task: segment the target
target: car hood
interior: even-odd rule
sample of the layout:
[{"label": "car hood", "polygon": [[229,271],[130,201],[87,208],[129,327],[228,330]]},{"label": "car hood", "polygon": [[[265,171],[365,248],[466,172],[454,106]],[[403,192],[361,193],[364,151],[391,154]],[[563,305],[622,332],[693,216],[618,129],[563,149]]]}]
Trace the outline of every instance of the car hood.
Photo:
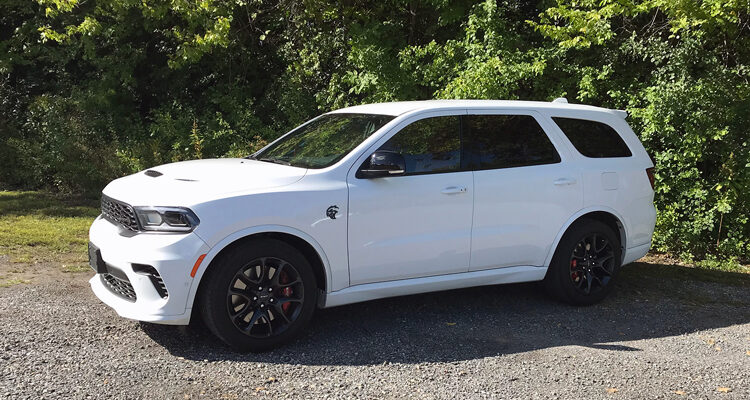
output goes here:
[{"label": "car hood", "polygon": [[103,194],[134,206],[189,206],[210,200],[231,193],[261,191],[288,185],[298,181],[306,174],[306,169],[247,159],[227,158],[186,161],[157,166],[113,181],[104,188]]}]

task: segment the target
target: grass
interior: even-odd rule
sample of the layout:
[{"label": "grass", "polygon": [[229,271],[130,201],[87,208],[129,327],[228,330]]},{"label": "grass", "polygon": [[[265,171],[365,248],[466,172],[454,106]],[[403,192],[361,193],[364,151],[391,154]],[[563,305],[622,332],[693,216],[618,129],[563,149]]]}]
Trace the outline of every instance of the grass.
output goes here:
[{"label": "grass", "polygon": [[12,286],[20,284],[27,284],[31,282],[29,280],[21,279],[10,279],[6,280],[0,279],[0,288],[3,288]]},{"label": "grass", "polygon": [[[56,264],[60,271],[70,273],[88,271],[86,246],[88,241],[88,229],[94,219],[99,213],[98,202],[90,200],[79,200],[59,197],[48,193],[35,191],[0,191],[0,261],[6,257],[11,262],[2,269],[13,275],[22,275],[24,271],[28,271],[27,265],[39,262]],[[659,279],[689,279],[746,286],[750,288],[750,270],[749,266],[709,265],[693,266],[682,264],[664,255],[651,255],[643,260],[646,264],[636,267],[641,275],[646,275]],[[4,278],[0,276],[0,286],[8,286],[28,282],[21,276],[9,276]]]},{"label": "grass", "polygon": [[26,191],[0,191],[0,255],[7,256],[12,263],[57,262],[65,269],[72,271],[82,269],[86,262],[87,254],[86,248],[89,227],[99,212],[96,202],[89,200],[74,200],[55,196],[44,192]]}]

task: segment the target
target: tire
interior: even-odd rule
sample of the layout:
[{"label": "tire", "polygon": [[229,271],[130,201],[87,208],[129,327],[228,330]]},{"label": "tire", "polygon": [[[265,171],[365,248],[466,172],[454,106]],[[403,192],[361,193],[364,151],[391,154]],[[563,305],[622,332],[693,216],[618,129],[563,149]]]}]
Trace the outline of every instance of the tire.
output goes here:
[{"label": "tire", "polygon": [[620,243],[612,229],[605,224],[596,220],[584,219],[571,226],[561,239],[556,249],[544,280],[545,287],[550,294],[563,301],[575,305],[592,305],[604,299],[612,290],[620,268],[622,251]]},{"label": "tire", "polygon": [[307,259],[294,247],[282,241],[264,238],[251,241],[230,249],[212,264],[199,298],[200,312],[204,322],[211,332],[235,350],[242,352],[260,352],[270,350],[290,341],[299,335],[308,324],[316,308],[318,290],[314,273]]}]

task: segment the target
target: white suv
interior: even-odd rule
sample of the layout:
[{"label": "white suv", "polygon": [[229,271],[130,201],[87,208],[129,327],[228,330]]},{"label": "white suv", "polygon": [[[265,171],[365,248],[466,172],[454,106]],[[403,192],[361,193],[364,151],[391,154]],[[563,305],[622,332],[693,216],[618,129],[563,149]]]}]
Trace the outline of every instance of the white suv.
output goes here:
[{"label": "white suv", "polygon": [[195,312],[221,340],[240,350],[260,351],[274,347],[301,332],[317,307],[331,307],[379,298],[466,287],[541,280],[554,295],[567,302],[585,305],[599,301],[611,290],[620,266],[642,257],[650,247],[655,220],[652,161],[625,120],[626,112],[581,105],[570,105],[561,99],[551,102],[446,100],[361,105],[330,112],[305,123],[247,158],[186,161],[160,166],[113,181],[103,190],[101,214],[90,228],[90,263],[97,273],[90,281],[94,293],[123,317],[164,324],[187,324]]}]

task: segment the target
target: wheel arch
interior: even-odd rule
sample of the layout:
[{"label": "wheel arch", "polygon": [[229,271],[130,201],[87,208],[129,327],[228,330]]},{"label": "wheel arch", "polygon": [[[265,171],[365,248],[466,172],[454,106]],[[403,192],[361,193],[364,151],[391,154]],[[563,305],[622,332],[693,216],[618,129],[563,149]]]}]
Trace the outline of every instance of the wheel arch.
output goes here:
[{"label": "wheel arch", "polygon": [[544,266],[548,267],[563,235],[577,222],[583,219],[593,219],[601,222],[613,229],[620,242],[622,257],[624,259],[627,247],[627,227],[621,215],[611,208],[605,207],[589,207],[579,211],[570,218],[560,230],[555,238],[554,242],[550,249],[546,258]]},{"label": "wheel arch", "polygon": [[227,251],[261,237],[269,237],[286,242],[298,249],[308,260],[313,268],[319,289],[325,292],[331,285],[330,267],[329,262],[321,246],[310,236],[294,228],[283,226],[258,226],[237,232],[223,239],[209,251],[198,269],[192,281],[190,290],[186,305],[188,309],[193,308],[194,302],[202,285],[205,274],[213,267],[218,256]]}]

